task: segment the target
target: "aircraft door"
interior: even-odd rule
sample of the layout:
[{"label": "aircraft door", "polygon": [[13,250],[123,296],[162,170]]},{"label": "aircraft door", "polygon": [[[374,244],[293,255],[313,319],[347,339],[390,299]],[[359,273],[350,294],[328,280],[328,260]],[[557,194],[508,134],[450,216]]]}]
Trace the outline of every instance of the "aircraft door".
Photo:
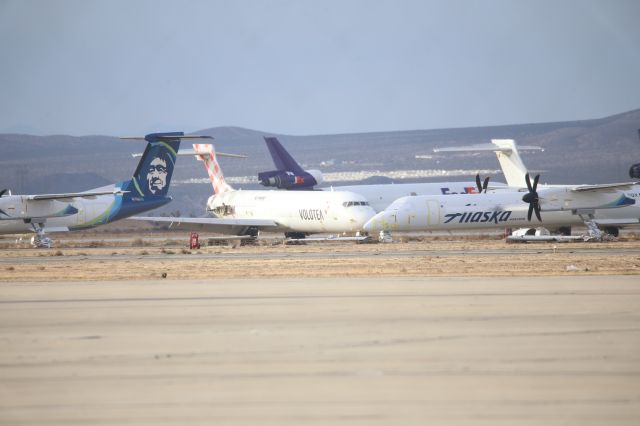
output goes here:
[{"label": "aircraft door", "polygon": [[440,223],[440,204],[438,200],[427,200],[427,215],[426,213],[427,221],[427,225],[436,225]]}]

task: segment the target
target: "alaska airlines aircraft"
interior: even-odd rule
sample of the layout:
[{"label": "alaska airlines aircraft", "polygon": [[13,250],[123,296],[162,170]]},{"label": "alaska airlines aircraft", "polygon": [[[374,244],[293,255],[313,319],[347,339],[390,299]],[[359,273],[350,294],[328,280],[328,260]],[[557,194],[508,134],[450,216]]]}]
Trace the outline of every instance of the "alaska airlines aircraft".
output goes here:
[{"label": "alaska airlines aircraft", "polygon": [[473,229],[496,227],[524,227],[530,224],[534,213],[539,222],[544,226],[586,224],[592,237],[598,238],[602,237],[597,224],[640,222],[640,209],[636,203],[640,196],[640,186],[635,182],[615,184],[583,185],[537,188],[539,175],[531,182],[528,174],[526,176],[527,191],[503,190],[472,196],[467,195],[402,197],[367,222],[363,229],[368,232],[389,231],[415,231]]},{"label": "alaska airlines aircraft", "polygon": [[73,193],[26,195],[6,195],[6,191],[0,192],[0,234],[12,234],[34,232],[33,244],[40,247],[52,247],[52,241],[44,233],[78,230],[98,226],[163,206],[172,200],[167,195],[181,139],[210,138],[206,136],[184,136],[183,132],[149,134],[144,137],[131,137],[126,139],[147,140],[147,146],[133,174],[132,179],[83,192]]},{"label": "alaska airlines aircraft", "polygon": [[[519,149],[530,150],[544,150],[536,146],[518,146],[513,139],[492,139],[490,144],[483,144],[461,147],[439,148],[433,152],[472,152],[493,151],[496,155],[508,185],[503,189],[525,191],[527,187],[526,178],[528,171],[519,154]],[[607,234],[617,236],[621,227],[640,224],[640,220],[637,209],[633,206],[625,209],[603,209],[598,211],[594,218],[586,217],[585,225],[590,229],[595,225],[602,227]],[[575,217],[576,221],[568,220],[566,214],[554,215],[547,219],[558,218],[554,221],[545,219],[545,227],[552,231],[565,235],[571,235],[571,224],[581,224]],[[540,186],[541,191],[552,189],[562,191],[571,192],[576,188],[601,188],[606,187],[612,188],[620,184],[590,185],[569,185],[545,184]],[[539,227],[530,227],[524,224],[523,227],[514,231],[514,234],[521,234],[531,240],[536,240],[535,234],[539,231]],[[632,179],[640,178],[640,174],[634,175],[634,164],[630,170],[629,174]],[[632,189],[627,195],[633,198],[635,193]],[[591,233],[600,232],[594,229]]]},{"label": "alaska airlines aircraft", "polygon": [[[357,193],[365,197],[375,211],[380,212],[397,199],[404,196],[428,195],[467,194],[482,192],[483,186],[477,177],[476,182],[454,182],[383,184],[339,186],[321,189],[325,191],[347,191]],[[258,178],[262,185],[291,190],[300,189],[308,190],[323,182],[323,176],[320,170],[311,170],[305,171],[286,150],[275,137],[264,137],[266,143],[277,170],[259,173]],[[492,187],[503,187],[503,183],[492,183]],[[484,189],[487,189],[487,182],[485,178]]]},{"label": "alaska airlines aircraft", "polygon": [[181,218],[137,217],[133,219],[155,222],[171,222],[173,227],[181,227],[189,229],[199,229],[226,234],[256,236],[261,231],[284,232],[287,237],[300,238],[316,233],[343,233],[360,231],[366,221],[376,214],[362,195],[344,191],[308,191],[234,190],[225,180],[212,144],[193,144],[197,159],[203,161],[213,187],[214,194],[207,201],[207,210],[214,218]]}]

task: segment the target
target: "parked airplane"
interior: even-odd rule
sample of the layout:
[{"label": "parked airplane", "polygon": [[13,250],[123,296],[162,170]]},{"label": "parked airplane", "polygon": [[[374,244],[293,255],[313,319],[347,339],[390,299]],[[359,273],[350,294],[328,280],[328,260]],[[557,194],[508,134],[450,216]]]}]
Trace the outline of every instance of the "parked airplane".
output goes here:
[{"label": "parked airplane", "polygon": [[[320,188],[324,190],[347,191],[357,193],[365,197],[376,212],[382,211],[397,199],[404,196],[415,195],[471,193],[477,193],[484,190],[478,176],[475,182],[404,183],[400,184],[380,184],[337,186],[329,188]],[[262,185],[275,187],[281,189],[311,189],[323,181],[322,173],[318,170],[311,170],[305,171],[285,149],[275,137],[264,137],[277,170],[268,172],[259,173],[258,177]],[[492,186],[496,187],[505,186],[501,183],[493,183]],[[485,178],[485,190],[487,180]]]},{"label": "parked airplane", "polygon": [[225,180],[217,160],[213,146],[209,144],[194,144],[194,151],[198,153],[197,159],[203,161],[213,187],[214,193],[207,201],[207,210],[214,218],[179,218],[137,217],[133,219],[162,223],[172,223],[174,227],[197,229],[226,234],[256,236],[261,231],[284,232],[288,238],[303,238],[307,235],[317,233],[342,233],[359,231],[367,220],[376,214],[362,195],[344,191],[299,191],[295,192],[267,190],[234,190]]},{"label": "parked airplane", "polygon": [[509,190],[499,190],[475,196],[461,194],[448,196],[425,196],[403,197],[395,201],[384,211],[377,214],[365,224],[364,230],[368,232],[391,231],[413,231],[474,229],[496,227],[524,227],[530,223],[533,215],[545,226],[550,224],[555,226],[562,225],[587,224],[591,237],[598,239],[602,237],[597,225],[611,221],[640,223],[640,209],[636,203],[640,196],[640,186],[635,182],[615,184],[562,186],[537,189],[539,176],[531,183],[528,173],[525,178],[527,189],[524,195],[521,191]]},{"label": "parked airplane", "polygon": [[[519,150],[544,150],[536,146],[522,146],[518,147],[515,141],[511,139],[492,139],[490,144],[482,144],[463,147],[435,148],[433,152],[474,152],[493,151],[496,155],[508,185],[507,190],[524,190],[526,186],[525,176],[529,173],[519,154]],[[638,215],[635,209],[623,209],[621,210],[602,210],[598,212],[597,217],[594,223],[602,228],[608,234],[615,236],[619,235],[619,228],[631,225],[637,225],[639,221]],[[520,236],[522,240],[542,240],[554,237],[537,238],[539,233],[543,235],[550,234],[547,230],[538,226],[527,226],[514,230],[512,235]],[[551,222],[546,220],[545,227],[552,232],[567,236],[571,234],[571,226],[567,226],[568,221]],[[571,190],[579,185],[540,184],[541,189],[560,189]],[[640,179],[640,171],[635,174],[635,169],[640,170],[640,165],[632,165],[629,172],[631,179]]]},{"label": "parked airplane", "polygon": [[33,244],[40,247],[52,247],[52,242],[45,232],[59,232],[90,228],[154,209],[170,202],[172,198],[167,195],[176,159],[176,155],[181,139],[210,138],[206,136],[185,136],[182,132],[149,134],[144,137],[130,137],[121,139],[147,140],[147,146],[131,179],[84,192],[72,193],[25,195],[5,195],[6,191],[0,191],[0,234],[17,234],[31,232],[36,234],[32,239]]}]

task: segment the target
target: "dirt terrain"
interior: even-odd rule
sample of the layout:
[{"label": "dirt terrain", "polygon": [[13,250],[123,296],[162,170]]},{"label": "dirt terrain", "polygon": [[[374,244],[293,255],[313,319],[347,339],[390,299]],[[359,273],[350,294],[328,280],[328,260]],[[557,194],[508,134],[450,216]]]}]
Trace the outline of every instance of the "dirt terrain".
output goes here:
[{"label": "dirt terrain", "polygon": [[397,242],[385,244],[357,244],[353,242],[311,242],[301,245],[284,245],[279,239],[266,239],[254,245],[238,246],[234,244],[205,246],[198,250],[188,250],[185,238],[177,239],[175,234],[159,235],[137,234],[100,234],[99,238],[82,236],[57,241],[57,247],[49,250],[28,248],[26,244],[19,248],[5,241],[0,247],[0,281],[151,279],[155,278],[184,279],[271,277],[423,276],[524,276],[574,274],[640,274],[640,242],[634,233],[615,242],[597,243],[544,243],[508,244],[494,236],[483,239],[476,237],[442,237],[400,238]]}]

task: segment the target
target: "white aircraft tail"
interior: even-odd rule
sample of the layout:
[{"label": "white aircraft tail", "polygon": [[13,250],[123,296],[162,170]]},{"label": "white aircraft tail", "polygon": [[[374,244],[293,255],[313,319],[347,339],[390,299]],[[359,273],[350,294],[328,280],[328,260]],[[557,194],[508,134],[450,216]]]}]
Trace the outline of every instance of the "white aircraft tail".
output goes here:
[{"label": "white aircraft tail", "polygon": [[193,144],[193,147],[196,154],[196,159],[203,161],[213,187],[214,194],[219,194],[235,190],[230,185],[226,183],[223,173],[217,161],[215,151],[213,145],[209,144]]},{"label": "white aircraft tail", "polygon": [[525,175],[529,172],[523,163],[519,154],[517,146],[513,139],[493,139],[490,141],[500,149],[495,150],[495,152],[508,185],[515,187],[526,187]]},{"label": "white aircraft tail", "polygon": [[[514,187],[526,187],[525,175],[529,172],[520,157],[517,144],[513,139],[492,139],[492,144],[484,144],[460,147],[440,148],[434,149],[434,152],[467,152],[490,151],[495,152],[508,185]],[[536,146],[521,146],[520,149],[525,150],[543,150],[543,148]]]}]

